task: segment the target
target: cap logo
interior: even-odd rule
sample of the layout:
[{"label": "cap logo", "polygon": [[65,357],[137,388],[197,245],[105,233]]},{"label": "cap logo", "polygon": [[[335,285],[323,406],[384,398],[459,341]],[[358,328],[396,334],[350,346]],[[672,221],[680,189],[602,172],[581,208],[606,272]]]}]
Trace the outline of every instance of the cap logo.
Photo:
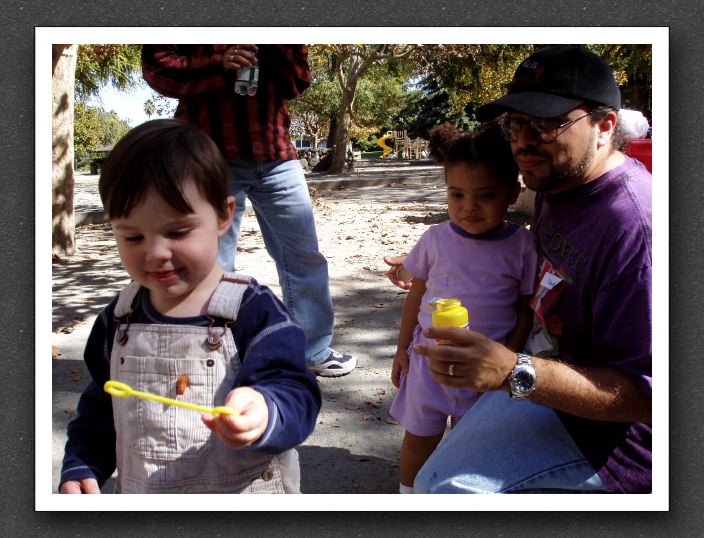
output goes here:
[{"label": "cap logo", "polygon": [[539,65],[536,61],[525,60],[521,65],[521,69],[517,70],[513,83],[524,84],[537,83],[544,71],[544,67]]}]

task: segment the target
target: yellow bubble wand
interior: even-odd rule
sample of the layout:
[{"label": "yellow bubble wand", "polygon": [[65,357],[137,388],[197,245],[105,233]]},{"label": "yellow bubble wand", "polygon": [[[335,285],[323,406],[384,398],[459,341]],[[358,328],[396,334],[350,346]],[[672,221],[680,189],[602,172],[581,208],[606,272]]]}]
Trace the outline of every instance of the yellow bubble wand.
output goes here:
[{"label": "yellow bubble wand", "polygon": [[126,398],[132,396],[145,399],[153,400],[165,404],[172,405],[205,413],[215,416],[220,414],[229,415],[238,415],[237,412],[225,406],[219,406],[210,408],[161,396],[132,389],[128,384],[112,380],[108,380],[104,386],[104,390],[113,396],[122,398]]}]

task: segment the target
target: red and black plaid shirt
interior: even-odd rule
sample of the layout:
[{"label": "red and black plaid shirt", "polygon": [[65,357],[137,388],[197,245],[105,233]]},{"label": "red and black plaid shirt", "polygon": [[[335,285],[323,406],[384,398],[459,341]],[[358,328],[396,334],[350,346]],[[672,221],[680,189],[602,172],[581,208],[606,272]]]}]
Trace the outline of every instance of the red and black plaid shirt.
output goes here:
[{"label": "red and black plaid shirt", "polygon": [[233,45],[143,45],[142,66],[144,79],[157,93],[180,100],[175,117],[197,125],[213,138],[228,160],[250,159],[257,160],[290,160],[299,158],[289,136],[290,120],[285,101],[295,98],[310,85],[311,75],[307,60],[308,47],[304,45],[258,45],[259,80],[257,93],[253,96],[241,96],[234,92],[234,71],[225,71],[222,62],[224,52]]}]

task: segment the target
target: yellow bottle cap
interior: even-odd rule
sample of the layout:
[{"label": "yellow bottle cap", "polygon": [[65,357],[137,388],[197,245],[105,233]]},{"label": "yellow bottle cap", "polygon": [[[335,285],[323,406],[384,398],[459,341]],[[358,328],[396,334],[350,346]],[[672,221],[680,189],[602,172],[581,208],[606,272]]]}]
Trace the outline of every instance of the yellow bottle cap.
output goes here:
[{"label": "yellow bottle cap", "polygon": [[463,307],[458,299],[440,299],[429,304],[436,307],[432,314],[432,323],[434,327],[463,327],[468,326],[469,318],[467,309]]}]

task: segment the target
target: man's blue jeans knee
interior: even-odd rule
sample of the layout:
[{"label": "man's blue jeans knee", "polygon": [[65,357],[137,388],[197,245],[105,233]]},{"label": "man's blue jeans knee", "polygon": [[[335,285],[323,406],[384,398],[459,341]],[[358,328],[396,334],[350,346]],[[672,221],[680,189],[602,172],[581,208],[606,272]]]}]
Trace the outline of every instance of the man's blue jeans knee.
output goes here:
[{"label": "man's blue jeans knee", "polygon": [[530,401],[512,401],[506,392],[485,393],[443,440],[419,472],[414,483],[415,493],[602,493],[608,491],[601,479],[577,447],[553,410]]},{"label": "man's blue jeans knee", "polygon": [[284,302],[292,318],[304,331],[307,343],[306,358],[310,363],[318,363],[327,357],[332,337],[334,318],[332,301],[330,296],[327,261],[319,249],[312,207],[305,178],[298,160],[285,161],[229,161],[230,173],[229,193],[236,197],[236,207],[232,227],[220,238],[218,261],[225,270],[234,271],[236,248],[240,234],[241,220],[244,213],[245,199],[249,198],[256,215],[266,248],[276,265]]}]

